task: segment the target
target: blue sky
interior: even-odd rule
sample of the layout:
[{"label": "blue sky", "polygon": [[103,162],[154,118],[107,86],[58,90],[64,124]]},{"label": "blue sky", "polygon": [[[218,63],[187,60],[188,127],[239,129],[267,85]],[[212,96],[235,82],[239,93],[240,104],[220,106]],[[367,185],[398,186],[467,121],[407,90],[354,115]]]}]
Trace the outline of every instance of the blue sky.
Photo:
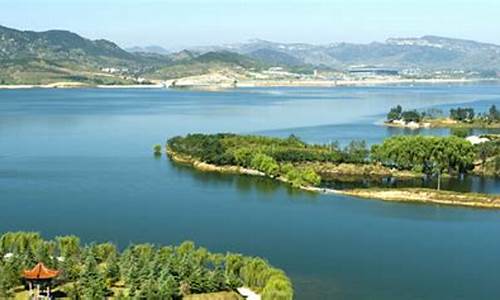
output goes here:
[{"label": "blue sky", "polygon": [[246,0],[110,0],[0,0],[0,25],[31,30],[67,29],[90,38],[104,38],[112,40],[123,46],[161,45],[167,48],[179,48],[196,45],[209,45],[244,41],[255,38],[286,42],[328,43],[341,41],[360,42],[382,41],[389,37],[401,37],[435,35],[471,39],[500,44],[500,0],[341,0],[285,0]]}]

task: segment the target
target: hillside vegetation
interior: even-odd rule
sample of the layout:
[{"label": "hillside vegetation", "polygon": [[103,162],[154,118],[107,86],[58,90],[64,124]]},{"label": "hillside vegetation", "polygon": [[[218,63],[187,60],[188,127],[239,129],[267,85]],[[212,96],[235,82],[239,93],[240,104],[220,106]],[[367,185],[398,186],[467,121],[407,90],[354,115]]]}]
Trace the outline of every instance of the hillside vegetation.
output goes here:
[{"label": "hillside vegetation", "polygon": [[[32,268],[39,262],[43,262],[47,267],[61,271],[55,282],[56,291],[71,299],[102,299],[110,297],[116,299],[180,299],[185,296],[189,299],[217,299],[210,296],[225,296],[221,299],[238,299],[232,291],[241,286],[247,286],[260,293],[263,300],[291,300],[293,296],[292,284],[284,272],[269,265],[265,260],[255,257],[249,257],[233,253],[212,253],[201,247],[197,247],[191,242],[185,242],[178,246],[156,246],[149,244],[130,245],[121,253],[113,243],[82,245],[79,238],[75,236],[61,236],[51,240],[44,240],[38,233],[26,232],[12,232],[3,234],[0,238],[0,299],[7,299],[22,294],[21,271]],[[187,296],[207,293],[216,293],[203,296]],[[225,290],[229,293],[217,293]]]}]

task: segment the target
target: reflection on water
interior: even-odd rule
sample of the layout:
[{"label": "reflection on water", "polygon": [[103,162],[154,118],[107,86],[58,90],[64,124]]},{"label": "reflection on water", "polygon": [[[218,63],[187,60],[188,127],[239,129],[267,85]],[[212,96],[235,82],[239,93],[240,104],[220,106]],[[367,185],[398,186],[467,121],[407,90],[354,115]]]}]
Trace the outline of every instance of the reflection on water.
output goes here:
[{"label": "reflection on water", "polygon": [[[287,184],[279,182],[267,177],[233,174],[226,174],[218,172],[206,172],[197,170],[190,166],[176,163],[169,161],[173,169],[180,173],[188,175],[203,184],[207,184],[221,188],[234,189],[242,193],[254,193],[256,192],[261,195],[272,196],[285,189],[288,196],[293,198],[302,199],[305,197],[311,200],[318,197],[317,193],[313,193],[294,188]],[[268,199],[272,199],[272,197],[265,197]]]},{"label": "reflection on water", "polygon": [[[399,188],[408,187],[418,187],[431,188],[433,189],[437,187],[437,178],[421,178],[399,179],[388,177],[382,178],[369,178],[352,180],[332,179],[326,179],[322,182],[322,186],[337,189],[367,188],[372,187]],[[441,189],[460,192],[474,192],[481,193],[500,194],[500,185],[498,179],[493,177],[464,176],[463,178],[445,177],[441,178]]]}]

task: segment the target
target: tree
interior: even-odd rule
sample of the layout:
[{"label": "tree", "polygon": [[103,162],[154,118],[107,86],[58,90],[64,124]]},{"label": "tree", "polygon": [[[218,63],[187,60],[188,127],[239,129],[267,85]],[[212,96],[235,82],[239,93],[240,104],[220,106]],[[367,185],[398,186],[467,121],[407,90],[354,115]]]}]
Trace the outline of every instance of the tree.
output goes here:
[{"label": "tree", "polygon": [[153,150],[155,155],[158,156],[160,156],[162,153],[162,146],[159,144],[157,144],[153,146]]},{"label": "tree", "polygon": [[496,147],[494,142],[484,142],[476,145],[476,149],[478,157],[481,161],[482,166],[483,165],[485,164],[487,159],[490,157],[494,156],[497,150],[497,147]]},{"label": "tree", "polygon": [[80,240],[78,237],[74,236],[60,236],[55,238],[58,246],[59,254],[61,256],[66,259],[66,258],[73,257],[78,257],[80,254]]},{"label": "tree", "polygon": [[116,283],[120,278],[120,272],[119,261],[116,253],[112,253],[107,257],[106,261],[105,278],[109,287]]},{"label": "tree", "polygon": [[461,107],[454,109],[450,109],[450,118],[461,122],[465,121],[469,121],[473,120],[475,115],[474,110],[475,109],[469,108],[459,108]]},{"label": "tree", "polygon": [[391,122],[396,120],[400,120],[401,118],[402,108],[400,105],[396,105],[398,106],[391,108],[388,114],[387,115],[387,121]]},{"label": "tree", "polygon": [[85,299],[104,299],[106,295],[107,290],[104,278],[97,268],[97,264],[95,258],[91,255],[87,255],[85,261],[84,266],[80,275],[79,283],[80,287],[80,295]]},{"label": "tree", "polygon": [[364,141],[351,141],[348,146],[344,149],[344,160],[347,162],[360,163],[365,162],[366,159],[369,153],[369,151],[366,146],[366,142]]},{"label": "tree", "polygon": [[4,266],[0,266],[0,299],[4,299],[13,298],[14,294],[13,289],[17,284],[17,279],[18,275],[12,265],[7,262]]},{"label": "tree", "polygon": [[405,111],[401,114],[401,118],[406,122],[420,122],[421,118],[421,116],[416,110],[412,110],[410,111]]},{"label": "tree", "polygon": [[452,128],[451,130],[451,134],[458,137],[463,138],[467,137],[470,133],[470,130],[467,128],[463,128],[457,127],[459,128]]},{"label": "tree", "polygon": [[160,299],[171,300],[175,298],[179,293],[179,286],[174,276],[173,276],[167,272],[165,272],[160,276],[159,285],[158,295]]},{"label": "tree", "polygon": [[500,114],[497,109],[496,106],[497,105],[492,105],[489,109],[488,118],[491,122],[495,122],[500,120]]},{"label": "tree", "polygon": [[269,279],[264,287],[262,291],[262,300],[289,300],[293,299],[293,289],[291,284],[289,280],[285,277],[277,275],[279,276],[274,276]]},{"label": "tree", "polygon": [[279,172],[279,166],[275,159],[265,154],[257,153],[253,158],[251,162],[252,169],[253,168],[259,170],[270,176],[277,176]]}]

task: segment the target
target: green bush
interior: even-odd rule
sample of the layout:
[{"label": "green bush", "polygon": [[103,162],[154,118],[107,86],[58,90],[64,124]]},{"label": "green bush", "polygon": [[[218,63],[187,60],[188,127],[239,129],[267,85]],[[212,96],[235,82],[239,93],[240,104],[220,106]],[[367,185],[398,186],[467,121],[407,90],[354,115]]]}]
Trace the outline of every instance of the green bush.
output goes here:
[{"label": "green bush", "polygon": [[154,144],[153,150],[155,155],[161,155],[162,151],[162,146],[160,144],[156,144],[155,146]]}]

